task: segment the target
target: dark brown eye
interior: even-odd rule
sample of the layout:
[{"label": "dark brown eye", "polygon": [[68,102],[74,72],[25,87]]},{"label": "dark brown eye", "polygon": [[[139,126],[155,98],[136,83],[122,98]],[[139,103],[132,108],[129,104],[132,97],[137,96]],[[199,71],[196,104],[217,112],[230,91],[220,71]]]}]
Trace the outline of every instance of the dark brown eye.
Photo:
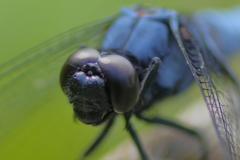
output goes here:
[{"label": "dark brown eye", "polygon": [[64,85],[65,87],[66,81],[69,77],[69,75],[75,74],[73,73],[77,71],[77,68],[81,68],[84,65],[88,63],[96,63],[100,55],[99,51],[98,51],[94,49],[88,48],[84,48],[74,53],[68,58],[63,67],[61,72],[60,79],[61,86],[63,89]]},{"label": "dark brown eye", "polygon": [[139,79],[138,78],[135,70],[132,64],[125,58],[119,55],[107,55],[102,57],[98,59],[98,64],[106,78],[110,89],[110,96],[111,102],[113,106],[114,111],[118,113],[123,113],[128,111],[132,109],[137,102],[139,97],[140,89]]}]

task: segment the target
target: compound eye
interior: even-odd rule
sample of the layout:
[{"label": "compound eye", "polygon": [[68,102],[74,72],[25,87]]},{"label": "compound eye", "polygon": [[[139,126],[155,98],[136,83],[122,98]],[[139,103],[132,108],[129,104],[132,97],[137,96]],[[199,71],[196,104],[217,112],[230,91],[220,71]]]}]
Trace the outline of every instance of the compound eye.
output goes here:
[{"label": "compound eye", "polygon": [[89,48],[86,48],[82,49],[74,53],[67,59],[66,63],[70,63],[68,64],[76,66],[78,67],[81,67],[86,64],[89,63],[96,63],[100,55],[99,51],[98,51],[94,49]]},{"label": "compound eye", "polygon": [[139,97],[140,91],[140,86],[138,77],[136,72],[133,66],[130,62],[130,61],[123,57],[119,55],[111,54],[113,55],[106,55],[98,59],[98,64],[106,78],[110,89],[110,96],[111,102],[113,106],[114,111],[118,113],[123,113],[128,111],[132,109],[137,102]]},{"label": "compound eye", "polygon": [[99,51],[98,51],[94,49],[89,48],[85,48],[76,52],[69,56],[69,57],[62,68],[60,76],[60,83],[62,88],[65,86],[66,82],[66,81],[69,77],[69,76],[74,74],[77,70],[77,68],[81,68],[84,65],[88,63],[96,63],[100,55]]}]

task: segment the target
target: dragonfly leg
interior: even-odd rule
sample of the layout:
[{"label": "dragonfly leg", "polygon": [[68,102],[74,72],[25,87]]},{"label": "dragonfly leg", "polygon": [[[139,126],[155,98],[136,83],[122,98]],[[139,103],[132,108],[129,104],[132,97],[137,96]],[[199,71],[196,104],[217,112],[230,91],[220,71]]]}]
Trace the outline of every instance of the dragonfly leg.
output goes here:
[{"label": "dragonfly leg", "polygon": [[108,132],[112,126],[114,122],[115,117],[113,117],[113,118],[109,120],[107,124],[100,133],[95,140],[85,152],[84,151],[83,158],[86,157],[91,154],[102,141],[106,136]]},{"label": "dragonfly leg", "polygon": [[201,160],[208,160],[208,151],[206,145],[206,144],[202,138],[203,137],[199,135],[199,133],[193,130],[188,128],[183,125],[164,119],[157,117],[152,117],[150,118],[143,115],[139,113],[136,114],[137,118],[138,118],[145,121],[149,123],[158,124],[169,126],[183,131],[189,134],[198,138],[201,144],[203,150],[203,154],[201,158]]},{"label": "dragonfly leg", "polygon": [[[145,73],[143,78],[141,82],[141,90],[138,102],[135,104],[134,108],[134,112],[138,112],[143,109],[145,109],[142,104],[142,102],[146,103],[146,102],[144,95],[148,89],[149,89],[152,84],[152,83],[155,79],[155,77],[157,74],[157,72],[161,63],[161,62],[160,58],[156,57],[153,57],[148,66],[145,70],[144,73]],[[150,106],[149,104],[148,106]]]},{"label": "dragonfly leg", "polygon": [[147,156],[144,150],[145,149],[143,149],[137,134],[130,123],[128,123],[127,128],[127,129],[131,136],[134,142],[137,147],[142,159],[143,160],[148,160]]},{"label": "dragonfly leg", "polygon": [[152,83],[149,83],[153,80],[156,75],[157,70],[158,71],[161,61],[158,57],[154,57],[149,64],[143,79],[141,83],[141,93],[144,94],[146,89],[148,89],[150,84]]}]

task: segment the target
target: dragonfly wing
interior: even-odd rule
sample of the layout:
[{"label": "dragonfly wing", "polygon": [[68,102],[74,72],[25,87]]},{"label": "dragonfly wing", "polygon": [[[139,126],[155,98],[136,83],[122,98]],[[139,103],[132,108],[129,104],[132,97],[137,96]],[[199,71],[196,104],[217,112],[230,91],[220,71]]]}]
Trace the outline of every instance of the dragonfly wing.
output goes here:
[{"label": "dragonfly wing", "polygon": [[[209,55],[211,52],[204,53],[200,49],[195,40],[199,42],[200,46],[202,46],[201,41],[197,33],[190,27],[182,23],[182,20],[176,18],[172,24],[174,26],[176,24],[180,24],[179,29],[175,29],[178,27],[172,27],[172,30],[186,60],[201,91],[211,116],[217,133],[225,151],[226,151],[226,159],[232,159],[237,160],[240,158],[239,135],[239,124],[238,119],[240,111],[239,106],[239,98],[240,94],[238,86],[238,83],[235,78],[231,77],[232,73],[228,73],[228,64],[226,63],[222,64],[214,55],[210,56]],[[211,63],[207,62],[212,59]],[[203,56],[208,54],[208,57]],[[193,34],[194,38],[190,35]],[[208,65],[213,64],[215,65]]]},{"label": "dragonfly wing", "polygon": [[[222,54],[220,50],[213,40],[210,36],[205,34],[206,35],[201,35],[201,37],[205,43],[206,50],[202,50],[203,57],[206,63],[205,64],[207,69],[210,76],[209,81],[210,82],[207,86],[203,86],[208,90],[207,96],[209,96],[210,103],[208,105],[213,118],[215,122],[215,127],[217,128],[217,132],[221,140],[224,145],[226,150],[230,153],[230,159],[236,160],[240,159],[240,144],[239,146],[240,137],[239,128],[240,126],[238,118],[240,115],[240,99],[239,101],[240,94],[239,85],[239,81],[237,77],[231,68],[228,64],[226,56]],[[213,61],[208,61],[210,57]]]},{"label": "dragonfly wing", "polygon": [[59,76],[60,70],[67,57],[78,49],[82,43],[86,44],[90,47],[96,48],[100,47],[103,38],[111,23],[117,18],[119,13],[85,25],[80,26],[58,35],[38,45],[24,53],[21,54],[7,62],[0,65],[0,119],[5,120],[1,122],[2,130],[0,136],[2,141],[6,135],[15,127],[20,123],[24,116],[29,115],[36,107],[38,105],[48,98],[55,94],[56,89],[59,88]]},{"label": "dragonfly wing", "polygon": [[[207,68],[209,68],[212,78],[211,78],[214,83],[219,94],[218,94],[220,101],[223,113],[222,118],[225,124],[222,132],[221,130],[222,137],[226,137],[225,141],[227,142],[229,151],[230,151],[232,159],[240,159],[240,147],[238,143],[240,139],[239,130],[239,109],[240,105],[239,100],[239,81],[237,77],[234,73],[229,66],[227,62],[227,58],[235,53],[240,50],[240,34],[239,30],[240,24],[239,18],[240,12],[240,7],[238,6],[233,8],[225,10],[218,11],[214,10],[207,10],[198,12],[193,15],[193,20],[194,24],[201,33],[201,37],[205,43],[206,49],[204,56],[208,58],[211,54],[214,60],[218,64],[218,68],[214,62],[206,63]],[[208,55],[207,53],[212,53]],[[228,129],[225,131],[226,127]],[[222,105],[227,104],[224,106]]]}]

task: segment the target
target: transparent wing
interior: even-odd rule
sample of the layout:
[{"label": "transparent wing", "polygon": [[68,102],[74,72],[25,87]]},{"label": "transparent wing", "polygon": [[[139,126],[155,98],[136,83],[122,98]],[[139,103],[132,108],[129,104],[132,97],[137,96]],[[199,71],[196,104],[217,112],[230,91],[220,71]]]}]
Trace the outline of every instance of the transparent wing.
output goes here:
[{"label": "transparent wing", "polygon": [[239,104],[240,106],[239,99],[240,95],[239,93],[239,89],[237,85],[231,81],[229,77],[223,74],[215,74],[214,70],[209,70],[210,77],[203,76],[199,76],[202,86],[202,90],[204,90],[204,95],[210,112],[216,128],[220,138],[226,150],[230,153],[230,157],[234,160],[238,160],[240,159],[239,130]]},{"label": "transparent wing", "polygon": [[37,106],[45,100],[51,98],[57,88],[59,88],[59,74],[62,66],[68,56],[75,51],[79,49],[80,44],[84,43],[89,47],[97,48],[101,46],[101,42],[109,26],[118,15],[116,14],[95,22],[84,25],[70,30],[50,39],[7,62],[0,65],[0,118],[1,122],[0,143],[12,128],[16,127],[26,115],[31,113],[31,111],[35,110]]},{"label": "transparent wing", "polygon": [[[223,148],[226,152],[226,159],[240,160],[240,148],[239,141],[240,143],[239,120],[239,114],[240,110],[239,106],[240,98],[239,100],[240,95],[238,81],[234,75],[233,77],[233,71],[229,72],[230,67],[228,66],[226,62],[221,62],[219,58],[216,57],[216,54],[211,53],[212,50],[208,48],[205,50],[200,50],[195,41],[184,26],[181,26],[179,32],[175,32],[177,40],[196,80],[201,91],[209,111],[218,136],[222,144]],[[197,39],[198,43],[202,47],[201,41],[198,34],[194,34],[194,38]]]}]

